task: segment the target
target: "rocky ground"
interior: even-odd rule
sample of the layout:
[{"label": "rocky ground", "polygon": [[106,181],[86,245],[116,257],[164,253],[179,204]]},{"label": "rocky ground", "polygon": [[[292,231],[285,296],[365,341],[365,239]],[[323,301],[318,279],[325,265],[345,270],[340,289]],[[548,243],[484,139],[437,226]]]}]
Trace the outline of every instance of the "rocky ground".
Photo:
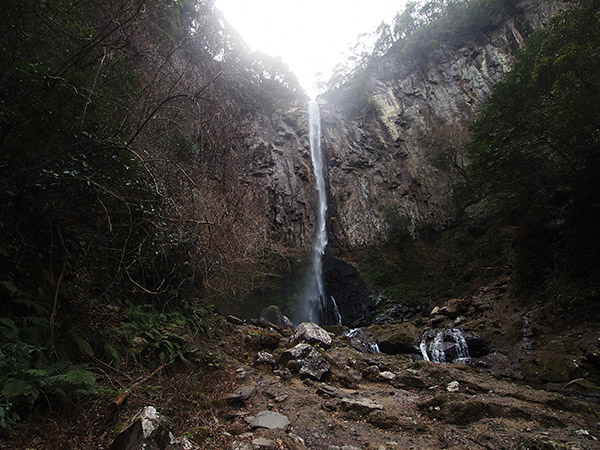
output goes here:
[{"label": "rocky ground", "polygon": [[[338,334],[333,338],[331,346],[318,343],[312,346],[331,368],[320,377],[302,371],[301,364],[286,364],[292,370],[286,370],[276,361],[285,361],[287,348],[294,347],[291,331],[284,331],[282,336],[276,329],[243,324],[232,328],[229,343],[223,341],[223,350],[229,354],[227,364],[236,374],[235,387],[220,412],[219,427],[228,439],[217,446],[201,448],[229,448],[239,450],[258,448],[297,449],[430,449],[453,448],[484,449],[585,449],[600,448],[600,429],[598,404],[584,399],[529,387],[476,368],[458,364],[443,365],[426,361],[412,361],[406,357],[383,354],[361,353],[353,348],[349,339]],[[239,343],[250,341],[260,345],[243,346]],[[263,353],[259,354],[258,350],[274,355],[272,361]],[[240,392],[234,393],[238,387],[247,387]],[[266,420],[258,425],[257,418]]]},{"label": "rocky ground", "polygon": [[[427,314],[413,316],[410,320],[388,316],[389,322],[371,326],[349,335],[349,329],[341,326],[321,328],[311,324],[292,325],[275,308],[259,320],[243,321],[230,316],[221,335],[203,345],[211,360],[201,371],[169,363],[133,390],[126,404],[111,410],[111,396],[96,409],[73,403],[70,414],[61,410],[13,429],[12,439],[0,441],[0,448],[31,449],[185,450],[204,449],[241,450],[268,449],[345,449],[564,449],[579,450],[600,448],[600,408],[598,402],[598,328],[582,321],[574,324],[543,321],[544,309],[524,308],[510,299],[504,281],[486,287],[470,299],[455,299]],[[467,364],[443,364],[422,360],[418,344],[423,335],[451,327],[462,328],[472,353]],[[150,432],[154,441],[143,447],[138,435],[157,417],[162,417],[162,429]],[[147,417],[131,422],[135,412],[143,409]],[[451,342],[445,345],[447,357],[453,352]],[[119,379],[105,373],[113,385]],[[375,353],[375,342],[385,353]],[[396,308],[402,315],[415,313]]]}]

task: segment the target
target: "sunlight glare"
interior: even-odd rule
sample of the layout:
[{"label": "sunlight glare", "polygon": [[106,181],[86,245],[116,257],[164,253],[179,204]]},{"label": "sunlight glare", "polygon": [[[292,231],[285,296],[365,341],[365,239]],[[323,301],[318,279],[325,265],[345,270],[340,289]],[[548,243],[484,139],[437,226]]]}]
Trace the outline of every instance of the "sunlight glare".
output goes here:
[{"label": "sunlight glare", "polygon": [[329,78],[335,66],[342,61],[350,46],[356,43],[359,34],[373,32],[382,21],[391,23],[395,13],[403,9],[406,0],[216,0],[216,7],[223,12],[226,20],[240,33],[252,50],[258,50],[273,56],[280,56],[289,67],[297,76],[302,86],[312,98],[316,94],[315,75],[320,72],[324,81]]}]

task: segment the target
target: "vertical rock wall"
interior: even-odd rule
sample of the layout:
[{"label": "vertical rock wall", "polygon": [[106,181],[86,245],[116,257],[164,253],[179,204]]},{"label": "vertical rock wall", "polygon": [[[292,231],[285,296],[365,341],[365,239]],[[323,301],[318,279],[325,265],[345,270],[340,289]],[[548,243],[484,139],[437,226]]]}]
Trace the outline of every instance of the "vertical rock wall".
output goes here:
[{"label": "vertical rock wall", "polygon": [[[326,165],[330,211],[328,229],[331,241],[345,248],[376,243],[385,236],[386,210],[391,207],[401,211],[414,225],[421,224],[442,228],[453,220],[454,175],[434,165],[426,152],[434,146],[443,146],[450,135],[464,135],[467,123],[474,115],[478,106],[490,93],[492,88],[510,68],[513,55],[532,31],[545,25],[550,17],[566,7],[566,3],[559,0],[536,2],[527,0],[517,4],[515,16],[493,18],[494,26],[483,34],[444,44],[410,61],[388,54],[370,71],[361,88],[362,97],[367,99],[362,110],[351,118],[335,102],[320,99],[322,115],[322,144]],[[313,236],[316,198],[309,151],[306,98],[279,105],[273,114],[257,113],[247,124],[249,132],[244,142],[253,155],[252,176],[259,180],[267,198],[271,237],[288,245],[309,248]],[[427,137],[433,135],[438,136],[433,144]]]},{"label": "vertical rock wall", "polygon": [[434,50],[420,56],[418,61],[403,61],[397,56],[384,56],[377,67],[370,71],[363,88],[368,99],[365,113],[349,121],[337,105],[326,102],[322,107],[324,117],[323,121],[324,149],[329,158],[328,169],[331,202],[337,214],[331,226],[344,245],[351,247],[374,243],[383,237],[386,208],[393,207],[405,214],[415,225],[424,223],[440,229],[452,221],[454,213],[453,192],[456,175],[435,166],[427,152],[435,145],[442,151],[448,140],[466,137],[466,125],[493,87],[511,67],[512,57],[532,31],[543,26],[550,17],[566,7],[563,1],[532,2],[526,1],[517,6],[518,16],[497,19],[497,26],[472,40],[466,39],[450,44],[442,44]]}]

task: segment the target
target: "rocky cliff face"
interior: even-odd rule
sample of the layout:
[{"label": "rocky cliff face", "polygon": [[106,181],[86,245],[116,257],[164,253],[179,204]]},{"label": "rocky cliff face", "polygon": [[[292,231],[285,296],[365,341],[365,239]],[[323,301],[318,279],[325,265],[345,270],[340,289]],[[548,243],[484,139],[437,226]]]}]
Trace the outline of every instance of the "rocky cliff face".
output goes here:
[{"label": "rocky cliff face", "polygon": [[433,50],[419,55],[417,60],[405,61],[389,52],[369,74],[363,85],[363,98],[367,98],[361,115],[351,120],[344,119],[344,111],[332,101],[323,105],[324,113],[323,133],[324,147],[329,159],[328,170],[331,201],[337,214],[332,224],[343,243],[352,247],[376,242],[385,230],[385,208],[395,208],[410,219],[413,227],[426,224],[441,228],[451,221],[455,213],[461,169],[464,164],[461,152],[466,136],[466,125],[473,116],[478,106],[489,94],[492,88],[511,67],[511,59],[531,32],[545,25],[550,17],[565,7],[565,3],[560,1],[538,2],[527,1],[519,3],[511,14],[492,18],[493,28],[483,34],[451,43],[441,44]]},{"label": "rocky cliff face", "polygon": [[[513,55],[532,31],[543,26],[550,17],[566,7],[563,1],[534,2],[525,0],[508,13],[492,18],[490,27],[475,36],[440,44],[409,61],[390,52],[368,70],[357,89],[362,100],[358,113],[350,114],[334,95],[326,95],[320,99],[322,114],[322,145],[326,161],[329,201],[329,234],[340,246],[353,247],[375,243],[384,236],[386,211],[393,208],[410,219],[413,229],[421,224],[441,228],[453,220],[456,208],[461,167],[464,163],[461,152],[466,136],[466,124],[473,116],[477,107],[489,94],[492,88],[510,68]],[[245,139],[254,156],[253,174],[264,186],[273,237],[288,244],[309,246],[314,226],[314,188],[309,149],[306,104],[305,98],[280,106],[272,115],[258,114],[248,124],[253,133]]]}]

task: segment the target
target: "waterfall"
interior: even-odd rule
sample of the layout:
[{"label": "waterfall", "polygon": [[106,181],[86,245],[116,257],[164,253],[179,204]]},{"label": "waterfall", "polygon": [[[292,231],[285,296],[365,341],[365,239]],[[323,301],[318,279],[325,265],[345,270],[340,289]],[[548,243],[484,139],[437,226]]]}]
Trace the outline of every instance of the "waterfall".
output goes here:
[{"label": "waterfall", "polygon": [[419,346],[424,360],[445,364],[446,362],[463,363],[469,360],[469,352],[466,340],[461,330],[457,328],[432,330],[424,334]]},{"label": "waterfall", "polygon": [[[321,137],[320,120],[320,113],[318,103],[313,99],[309,103],[309,136],[312,164],[316,182],[316,188],[318,197],[315,233],[313,247],[312,268],[306,295],[309,320],[319,324],[326,322],[326,311],[331,309],[324,291],[322,267],[322,260],[327,243],[326,219],[327,201],[323,168],[323,161],[320,142]],[[335,300],[331,296],[331,301],[337,311]]]},{"label": "waterfall", "polygon": [[334,297],[332,296],[330,296],[330,300],[331,300],[335,317],[336,321],[336,325],[342,325],[342,317],[339,311],[339,309],[336,302]]}]

